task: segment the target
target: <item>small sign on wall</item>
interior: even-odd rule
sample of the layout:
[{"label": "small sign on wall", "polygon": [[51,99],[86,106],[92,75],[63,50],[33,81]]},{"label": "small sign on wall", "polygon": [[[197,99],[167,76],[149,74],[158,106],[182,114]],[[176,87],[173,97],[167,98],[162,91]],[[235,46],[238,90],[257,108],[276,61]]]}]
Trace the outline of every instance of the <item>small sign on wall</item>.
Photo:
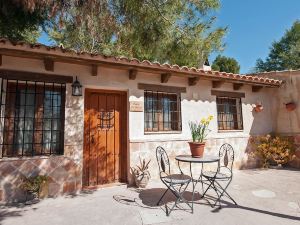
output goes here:
[{"label": "small sign on wall", "polygon": [[143,112],[144,105],[143,102],[139,101],[130,101],[130,112]]}]

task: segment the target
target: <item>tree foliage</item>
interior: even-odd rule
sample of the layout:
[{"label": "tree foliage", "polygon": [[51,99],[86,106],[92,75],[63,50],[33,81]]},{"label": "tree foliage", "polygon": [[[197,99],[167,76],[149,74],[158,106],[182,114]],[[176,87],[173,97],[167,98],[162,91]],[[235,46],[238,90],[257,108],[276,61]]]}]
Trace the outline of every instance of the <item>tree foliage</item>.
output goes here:
[{"label": "tree foliage", "polygon": [[74,0],[69,2],[68,8],[63,15],[52,20],[52,25],[49,30],[49,35],[57,44],[61,44],[65,47],[97,53],[109,55],[120,55],[132,58],[147,59],[152,61],[167,62],[174,64],[193,66],[200,66],[213,50],[221,50],[224,46],[221,40],[227,29],[223,28],[211,29],[216,18],[212,14],[220,7],[219,0],[88,0],[92,6]]},{"label": "tree foliage", "polygon": [[273,43],[268,56],[264,62],[262,59],[258,59],[256,63],[256,68],[257,72],[268,71],[276,71],[292,69],[300,69],[300,21],[296,20],[290,29],[286,31],[283,37],[278,41]]},{"label": "tree foliage", "polygon": [[218,55],[215,60],[214,60],[212,65],[212,69],[217,71],[230,73],[234,73],[236,74],[240,72],[240,66],[238,62],[233,58],[228,57],[224,56]]},{"label": "tree foliage", "polygon": [[26,41],[32,43],[36,41],[40,34],[40,28],[45,22],[47,18],[47,14],[45,10],[39,6],[38,6],[32,11],[27,8],[25,8],[21,1],[15,1],[0,0],[0,36],[15,41]]},{"label": "tree foliage", "polygon": [[[58,0],[14,0],[10,1],[0,0],[4,2],[1,10],[8,6],[17,10],[10,10],[10,14],[6,16],[6,20],[1,23],[1,35],[13,39],[26,39],[26,32],[32,33],[42,27],[56,44],[76,50],[108,55],[125,56],[131,58],[147,59],[153,61],[166,62],[179,65],[196,66],[202,65],[204,61],[212,51],[223,49],[224,45],[222,40],[227,28],[212,28],[216,19],[214,12],[220,8],[220,0],[84,0],[70,0],[66,1]],[[9,32],[5,30],[5,24],[11,23]]]}]

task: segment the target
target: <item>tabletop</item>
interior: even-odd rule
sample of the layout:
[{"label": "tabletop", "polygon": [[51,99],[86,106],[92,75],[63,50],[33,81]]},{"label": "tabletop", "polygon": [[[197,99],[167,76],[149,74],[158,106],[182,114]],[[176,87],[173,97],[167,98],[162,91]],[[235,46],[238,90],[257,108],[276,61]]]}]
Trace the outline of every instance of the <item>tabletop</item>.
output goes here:
[{"label": "tabletop", "polygon": [[217,162],[221,159],[217,156],[209,155],[205,155],[202,157],[201,158],[193,157],[190,155],[179,155],[174,158],[178,161],[184,162],[197,163],[210,163]]}]

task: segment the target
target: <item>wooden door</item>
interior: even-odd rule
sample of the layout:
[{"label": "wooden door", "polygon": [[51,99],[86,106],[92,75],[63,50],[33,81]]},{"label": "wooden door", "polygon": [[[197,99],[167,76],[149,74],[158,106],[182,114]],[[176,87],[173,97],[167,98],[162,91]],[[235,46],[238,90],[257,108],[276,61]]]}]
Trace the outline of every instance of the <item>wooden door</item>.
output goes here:
[{"label": "wooden door", "polygon": [[85,117],[84,140],[84,151],[83,174],[83,186],[92,186],[121,181],[126,181],[127,147],[127,102],[126,93],[122,92],[114,92],[91,90],[87,89],[85,95]]}]

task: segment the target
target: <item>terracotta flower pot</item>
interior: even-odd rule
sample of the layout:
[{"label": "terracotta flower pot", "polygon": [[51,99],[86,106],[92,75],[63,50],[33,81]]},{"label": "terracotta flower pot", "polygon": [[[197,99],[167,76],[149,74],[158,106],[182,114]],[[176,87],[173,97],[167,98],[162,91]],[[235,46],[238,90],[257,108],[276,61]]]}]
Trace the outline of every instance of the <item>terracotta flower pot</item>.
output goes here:
[{"label": "terracotta flower pot", "polygon": [[263,106],[261,105],[256,105],[254,108],[255,112],[262,112],[263,110]]},{"label": "terracotta flower pot", "polygon": [[145,172],[139,175],[134,175],[136,186],[140,188],[144,188],[148,185],[150,178],[150,174],[147,170],[147,172]]},{"label": "terracotta flower pot", "polygon": [[286,104],[286,108],[288,111],[292,111],[296,109],[296,104],[292,102]]},{"label": "terracotta flower pot", "polygon": [[204,152],[205,142],[204,143],[194,142],[189,142],[190,149],[192,157],[198,157],[198,158],[202,157]]}]

